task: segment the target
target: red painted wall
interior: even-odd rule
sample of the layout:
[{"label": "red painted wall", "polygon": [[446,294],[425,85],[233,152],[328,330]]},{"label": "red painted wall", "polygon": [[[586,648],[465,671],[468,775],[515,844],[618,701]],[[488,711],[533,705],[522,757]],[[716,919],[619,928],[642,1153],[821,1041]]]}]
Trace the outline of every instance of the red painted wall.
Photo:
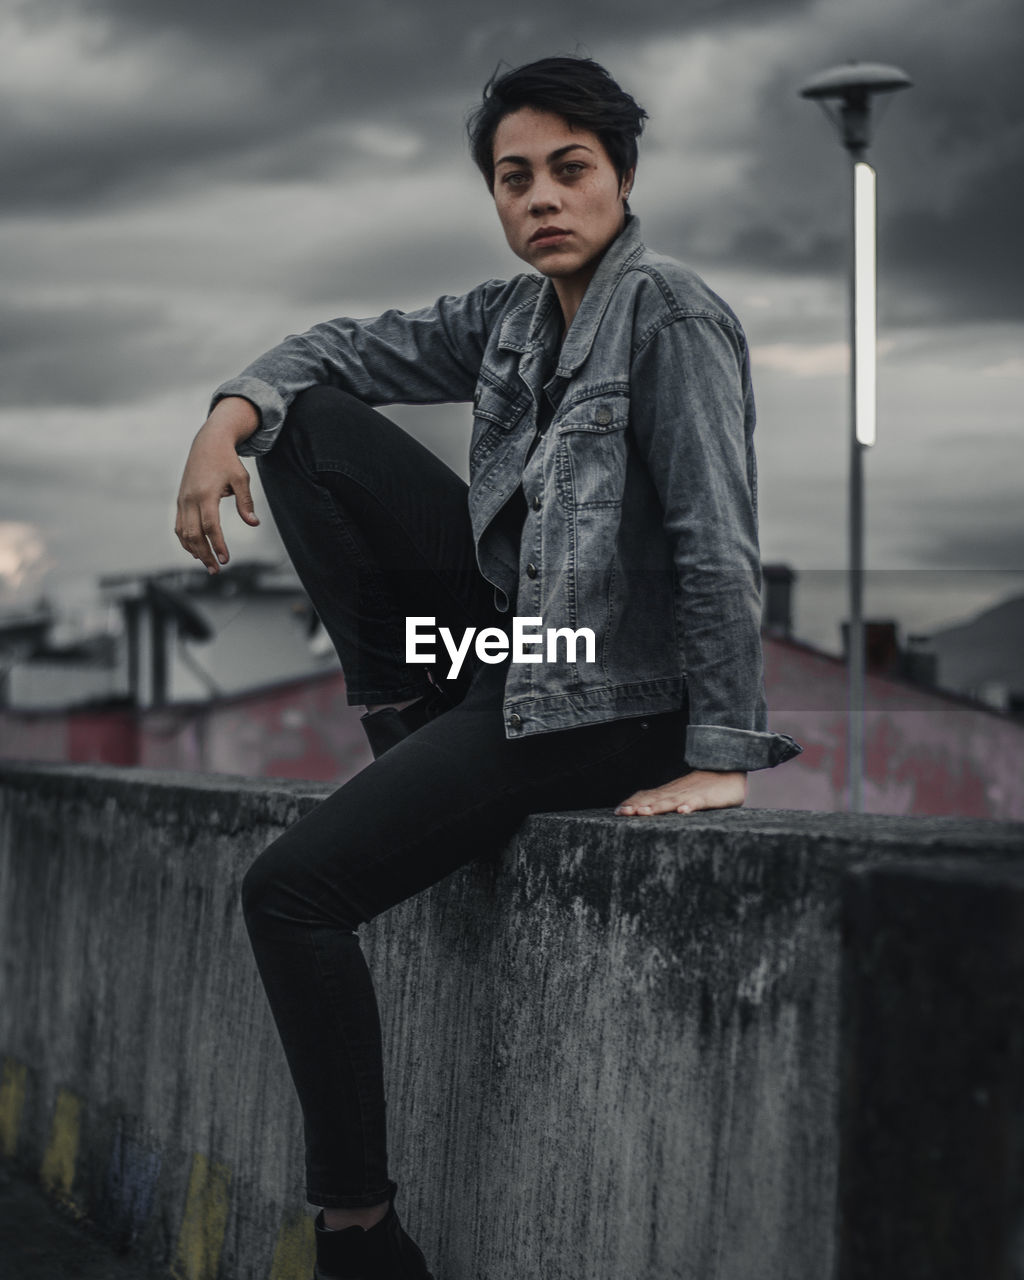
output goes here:
[{"label": "red painted wall", "polygon": [[346,705],[344,677],[339,671],[209,703],[189,704],[142,713],[138,764],[156,768],[197,770],[240,775],[335,780],[340,781],[367,765],[372,758],[359,721],[363,708]]},{"label": "red painted wall", "polygon": [[[1024,724],[961,698],[889,678],[867,676],[865,690],[865,752],[864,809],[876,813],[1024,818]],[[846,670],[843,662],[797,643],[765,639],[766,681],[772,729],[792,734],[804,748],[804,754],[782,767],[749,775],[749,804],[756,807],[837,810],[846,808],[848,711]]]}]

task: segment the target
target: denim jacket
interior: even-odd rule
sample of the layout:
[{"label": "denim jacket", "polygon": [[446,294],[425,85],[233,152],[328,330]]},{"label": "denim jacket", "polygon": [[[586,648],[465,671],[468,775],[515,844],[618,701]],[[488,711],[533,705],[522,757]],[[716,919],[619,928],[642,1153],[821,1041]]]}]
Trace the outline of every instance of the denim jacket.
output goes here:
[{"label": "denim jacket", "polygon": [[[802,750],[789,736],[767,731],[760,629],[760,588],[753,402],[745,337],[734,312],[689,268],[645,249],[636,217],[631,217],[604,254],[559,352],[561,313],[551,281],[532,274],[485,282],[462,297],[443,296],[431,307],[363,320],[340,318],[288,338],[217,389],[213,401],[232,394],[249,399],[259,411],[262,425],[237,449],[245,457],[271,449],[295,395],[318,382],[339,386],[369,404],[474,402],[468,502],[480,572],[494,585],[497,609],[543,620],[542,628],[591,628],[596,638],[596,662],[570,661],[562,643],[556,661],[509,663],[503,704],[508,739],[690,705],[685,755],[691,769],[752,770],[774,766]],[[526,502],[519,546],[500,512],[521,486]],[[545,394],[556,407],[547,429],[538,435],[537,419]]]}]

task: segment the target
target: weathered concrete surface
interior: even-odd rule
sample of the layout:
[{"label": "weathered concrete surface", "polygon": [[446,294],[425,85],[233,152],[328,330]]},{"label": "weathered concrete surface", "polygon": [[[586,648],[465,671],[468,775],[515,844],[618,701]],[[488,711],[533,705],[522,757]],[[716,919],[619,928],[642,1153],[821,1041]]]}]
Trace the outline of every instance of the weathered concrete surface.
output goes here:
[{"label": "weathered concrete surface", "polygon": [[[380,998],[386,1045],[392,1161],[403,1218],[444,1280],[826,1280],[835,1270],[841,880],[851,867],[948,854],[978,862],[1024,856],[1024,827],[991,822],[734,811],[700,816],[623,819],[604,813],[532,816],[502,856],[467,868],[361,930]],[[2,939],[0,1051],[8,1056],[0,1096],[0,1145],[43,1173],[52,1188],[188,1280],[308,1280],[309,1217],[303,1214],[300,1118],[236,907],[239,882],[251,858],[327,788],[74,766],[0,766],[0,900]]]},{"label": "weathered concrete surface", "polygon": [[840,1221],[841,1280],[1020,1280],[1024,1275],[1024,860],[977,865],[942,857],[926,863],[877,866],[855,871],[845,882],[841,1100]]}]

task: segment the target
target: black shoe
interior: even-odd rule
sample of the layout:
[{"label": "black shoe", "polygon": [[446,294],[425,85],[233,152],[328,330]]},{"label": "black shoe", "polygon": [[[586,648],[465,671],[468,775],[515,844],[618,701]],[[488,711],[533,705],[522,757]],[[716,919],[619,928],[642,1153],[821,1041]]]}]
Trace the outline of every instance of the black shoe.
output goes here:
[{"label": "black shoe", "polygon": [[375,759],[425,724],[453,707],[456,703],[445,693],[435,685],[425,696],[401,710],[386,706],[378,711],[364,713],[360,719]]},{"label": "black shoe", "polygon": [[433,1280],[432,1274],[428,1271],[423,1253],[402,1228],[394,1207],[397,1184],[390,1182],[391,1198],[387,1213],[383,1219],[368,1230],[355,1226],[339,1231],[328,1231],[324,1226],[323,1211],[315,1219],[316,1262],[313,1280],[405,1280]]}]

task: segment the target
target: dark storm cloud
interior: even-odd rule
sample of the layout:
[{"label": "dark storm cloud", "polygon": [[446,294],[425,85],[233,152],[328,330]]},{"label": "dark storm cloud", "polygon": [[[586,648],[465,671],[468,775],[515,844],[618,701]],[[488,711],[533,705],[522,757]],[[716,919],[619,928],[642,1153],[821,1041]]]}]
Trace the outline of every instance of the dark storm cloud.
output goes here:
[{"label": "dark storm cloud", "polygon": [[918,500],[914,508],[913,533],[904,537],[905,550],[926,567],[934,569],[977,570],[1024,571],[1024,526],[1021,521],[1019,486],[1015,483],[998,484],[994,477],[980,503],[977,491],[960,495],[946,495],[941,502],[927,505]]},{"label": "dark storm cloud", "polygon": [[[478,237],[468,238],[461,226],[426,229],[417,239],[379,245],[371,242],[343,261],[309,263],[298,267],[280,282],[283,295],[309,305],[314,310],[337,308],[347,297],[371,297],[381,299],[381,305],[407,310],[432,303],[438,295],[438,262],[452,263],[452,269],[445,274],[444,290],[454,296],[467,291],[495,272],[495,249],[502,248],[499,224],[482,200],[481,208],[486,217]],[[522,265],[509,258],[513,270]]]},{"label": "dark storm cloud", "polygon": [[6,372],[0,383],[0,406],[103,406],[126,403],[173,387],[184,362],[192,369],[205,365],[200,342],[194,342],[151,305],[119,305],[106,299],[87,303],[38,304],[0,307],[0,345]]},{"label": "dark storm cloud", "polygon": [[762,88],[757,116],[757,138],[744,185],[743,209],[730,242],[721,249],[722,259],[755,267],[814,274],[843,266],[846,252],[847,166],[835,133],[816,106],[797,97],[798,87],[816,71],[854,58],[895,64],[911,74],[913,88],[875,100],[876,132],[869,157],[879,172],[879,258],[883,283],[879,306],[883,323],[1024,318],[1024,292],[1015,286],[1024,266],[1019,228],[1024,220],[1024,102],[1019,72],[1024,60],[1024,8],[995,0],[978,4],[951,4],[922,24],[923,7],[894,5],[858,32],[850,22],[835,34],[825,27],[794,54],[781,49],[775,69]]},{"label": "dark storm cloud", "polygon": [[[741,147],[749,159],[718,209],[702,209],[678,235],[657,240],[668,251],[708,263],[809,275],[841,270],[845,254],[846,177],[842,154],[816,107],[796,97],[797,88],[814,70],[855,57],[893,62],[909,70],[916,87],[889,100],[872,156],[880,171],[881,316],[883,323],[1008,318],[1024,315],[1024,292],[1011,286],[1022,265],[1018,227],[1024,216],[1024,115],[1018,83],[1024,52],[1024,12],[1014,0],[953,1],[938,12],[914,2],[829,9],[806,0],[716,0],[624,6],[616,0],[527,3],[490,11],[466,0],[438,3],[308,0],[296,6],[238,0],[137,5],[133,0],[34,0],[29,14],[36,28],[90,17],[104,24],[101,35],[81,36],[80,60],[136,56],[152,71],[144,91],[74,112],[41,111],[17,98],[1,105],[12,123],[0,144],[5,175],[0,209],[42,211],[150,199],[155,188],[178,194],[214,179],[257,183],[317,177],[325,167],[367,162],[337,126],[369,122],[417,132],[423,150],[403,160],[406,170],[461,158],[461,119],[499,58],[513,63],[551,51],[593,53],[617,69],[609,47],[624,49],[690,33],[780,28],[754,60],[728,65],[716,91],[724,105],[752,79],[759,87],[743,142],[724,140],[722,148]],[[708,100],[708,128],[714,128],[714,100]],[[644,84],[628,85],[644,100]]]},{"label": "dark storm cloud", "polygon": [[118,203],[150,193],[154,186],[172,183],[179,188],[183,177],[196,185],[228,155],[232,167],[261,166],[261,158],[273,154],[274,133],[287,137],[284,121],[276,120],[268,136],[254,142],[243,122],[215,118],[189,123],[154,120],[144,124],[129,118],[106,122],[84,117],[69,120],[57,134],[42,133],[30,126],[4,144],[1,153],[6,177],[0,211],[10,214],[57,209],[64,211]]},{"label": "dark storm cloud", "polygon": [[541,37],[556,43],[635,34],[638,27],[657,30],[661,26],[698,28],[789,12],[805,7],[803,0],[654,0],[623,6],[620,0],[559,0],[557,7],[534,0],[522,0],[516,5],[481,5],[480,0],[432,0],[428,5],[406,0],[305,0],[287,7],[274,0],[221,0],[214,6],[206,0],[166,0],[141,6],[134,0],[30,0],[33,14],[87,13],[116,19],[119,30],[139,32],[162,28],[187,31],[198,39],[214,38],[245,46],[260,42],[304,41],[344,49],[367,35],[375,43],[384,39],[403,44],[412,33],[426,40],[425,48],[450,49],[454,38],[471,50],[485,40],[495,43]]},{"label": "dark storm cloud", "polygon": [[[409,125],[409,104],[416,104],[416,126],[429,136],[451,138],[453,123],[477,100],[483,80],[501,60],[511,64],[549,52],[590,53],[595,44],[682,32],[806,9],[812,0],[693,0],[686,6],[660,1],[635,8],[610,0],[568,0],[555,7],[533,0],[493,17],[472,0],[433,3],[308,0],[296,5],[245,2],[140,5],[123,0],[89,0],[72,4],[32,0],[31,21],[35,27],[69,18],[91,17],[105,24],[101,35],[82,36],[79,62],[133,52],[151,59],[157,73],[136,107],[67,114],[25,112],[16,96],[0,103],[16,127],[6,131],[0,154],[6,176],[0,208],[30,209],[118,200],[160,184],[200,181],[206,166],[270,178],[300,169],[314,177],[325,157],[310,145],[310,135],[331,122],[369,118]],[[173,60],[173,69],[159,70],[164,57]]]},{"label": "dark storm cloud", "polygon": [[129,492],[141,499],[166,501],[169,487],[166,478],[150,470],[137,455],[123,455],[115,460],[93,456],[85,446],[77,453],[65,448],[60,454],[19,454],[9,444],[5,449],[3,476],[3,507],[5,519],[22,519],[32,522],[47,505],[39,499],[44,493],[52,504],[54,494],[63,494],[86,487],[93,499],[97,496],[114,501]]},{"label": "dark storm cloud", "polygon": [[[1018,140],[1006,139],[1006,150],[1014,153],[963,187],[949,213],[919,208],[896,213],[889,221],[883,262],[895,283],[913,291],[916,281],[925,275],[934,281],[933,290],[941,296],[944,314],[951,320],[976,317],[994,321],[1024,318],[1024,291],[1020,286],[1024,264],[1019,228],[1024,224],[1024,135],[1018,126]],[[895,320],[918,321],[930,313],[910,295],[907,306],[894,290],[889,310]]]},{"label": "dark storm cloud", "polygon": [[913,439],[908,436],[905,417],[899,420],[879,446],[888,452],[873,461],[868,523],[872,536],[889,549],[886,559],[914,563],[930,572],[936,570],[1021,572],[1024,568],[1024,524],[1021,520],[1020,485],[1021,445],[996,430],[967,426],[955,433],[926,432]]}]

